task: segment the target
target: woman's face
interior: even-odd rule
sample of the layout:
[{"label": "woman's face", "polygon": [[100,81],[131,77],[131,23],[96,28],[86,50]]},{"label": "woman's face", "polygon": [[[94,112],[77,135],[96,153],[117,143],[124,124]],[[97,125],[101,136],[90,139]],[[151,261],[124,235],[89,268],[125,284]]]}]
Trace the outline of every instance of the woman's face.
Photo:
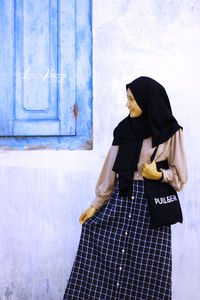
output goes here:
[{"label": "woman's face", "polygon": [[142,110],[137,103],[130,89],[128,87],[127,92],[127,99],[128,97],[126,104],[126,105],[128,108],[130,112],[130,117],[133,118],[139,117],[142,113]]}]

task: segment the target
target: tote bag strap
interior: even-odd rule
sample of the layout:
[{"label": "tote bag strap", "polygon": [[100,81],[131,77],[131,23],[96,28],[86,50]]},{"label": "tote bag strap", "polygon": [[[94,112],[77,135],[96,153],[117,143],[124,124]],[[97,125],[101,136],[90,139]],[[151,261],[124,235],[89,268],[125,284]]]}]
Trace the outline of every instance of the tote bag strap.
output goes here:
[{"label": "tote bag strap", "polygon": [[153,161],[157,152],[158,148],[158,145],[151,156],[150,161],[151,159],[151,163]]}]

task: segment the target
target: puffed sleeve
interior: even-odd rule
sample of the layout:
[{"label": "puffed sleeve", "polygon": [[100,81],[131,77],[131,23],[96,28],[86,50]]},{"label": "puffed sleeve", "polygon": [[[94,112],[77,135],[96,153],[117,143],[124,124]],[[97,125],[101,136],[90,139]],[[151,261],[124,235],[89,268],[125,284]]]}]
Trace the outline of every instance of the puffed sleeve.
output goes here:
[{"label": "puffed sleeve", "polygon": [[168,161],[169,169],[165,170],[166,169],[161,169],[163,173],[163,182],[168,182],[175,190],[180,191],[182,190],[184,185],[187,181],[188,180],[188,176],[186,160],[183,142],[183,133],[182,129],[179,129],[171,138],[171,140],[168,157]]},{"label": "puffed sleeve", "polygon": [[90,204],[93,206],[97,209],[100,209],[103,205],[107,203],[113,191],[115,184],[116,177],[116,173],[112,170],[116,157],[118,152],[119,146],[114,146],[112,145],[108,153],[102,169],[96,185],[95,194],[96,192],[96,197],[94,201]]}]

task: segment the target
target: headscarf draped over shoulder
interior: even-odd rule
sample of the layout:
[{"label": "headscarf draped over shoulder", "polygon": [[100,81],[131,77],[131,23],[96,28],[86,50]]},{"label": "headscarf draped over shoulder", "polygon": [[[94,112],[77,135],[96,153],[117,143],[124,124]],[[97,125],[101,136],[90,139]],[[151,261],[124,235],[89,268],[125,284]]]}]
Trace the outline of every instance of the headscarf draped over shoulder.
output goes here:
[{"label": "headscarf draped over shoulder", "polygon": [[141,150],[143,139],[150,137],[152,137],[152,148],[168,140],[181,127],[173,116],[168,96],[163,86],[153,79],[148,77],[143,76],[138,78],[126,85],[126,89],[130,89],[136,101],[142,110],[142,115],[136,118],[131,118],[129,114],[125,119],[120,122],[114,131],[113,145],[119,145],[119,150],[112,170],[119,174],[119,187],[121,196],[129,195],[133,179],[133,174],[137,169],[138,162]]}]

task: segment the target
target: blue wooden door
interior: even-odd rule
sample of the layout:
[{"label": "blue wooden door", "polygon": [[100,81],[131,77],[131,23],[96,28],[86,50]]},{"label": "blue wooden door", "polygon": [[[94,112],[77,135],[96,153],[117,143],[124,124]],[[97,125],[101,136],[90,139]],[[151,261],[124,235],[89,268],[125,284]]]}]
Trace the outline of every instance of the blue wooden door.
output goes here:
[{"label": "blue wooden door", "polygon": [[[85,26],[85,20],[88,19],[88,14],[90,6],[88,0],[83,1],[67,0],[3,0],[0,11],[1,39],[0,51],[1,51],[0,71],[1,75],[1,94],[0,113],[2,117],[0,119],[0,136],[10,137],[47,136],[74,136],[83,131],[79,126],[83,120],[77,120],[77,108],[85,110],[82,98],[76,99],[80,91],[77,85],[77,80],[84,71],[85,66],[89,63],[90,74],[88,78],[88,71],[87,66],[85,75],[91,83],[91,62],[88,58],[88,54],[81,58],[81,40],[84,53],[85,49],[84,42],[84,35],[89,34],[90,38],[87,40],[91,42],[91,32]],[[82,72],[77,65],[79,59],[83,68]],[[85,99],[87,104],[91,101],[89,99]],[[88,93],[83,91],[82,97]],[[82,101],[79,106],[77,101]],[[89,86],[85,86],[86,91]]]}]

